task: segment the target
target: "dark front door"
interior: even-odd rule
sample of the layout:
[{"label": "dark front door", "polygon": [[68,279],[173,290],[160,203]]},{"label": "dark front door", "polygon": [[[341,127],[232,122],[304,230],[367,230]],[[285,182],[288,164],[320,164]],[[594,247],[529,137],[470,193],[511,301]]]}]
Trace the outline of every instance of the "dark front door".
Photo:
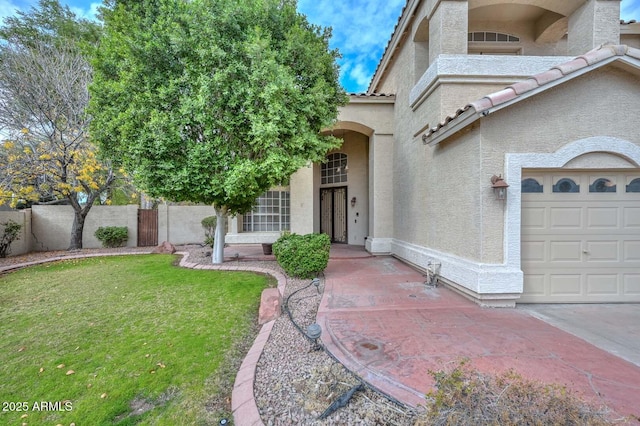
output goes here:
[{"label": "dark front door", "polygon": [[320,195],[320,208],[321,214],[320,227],[320,231],[329,235],[333,243],[347,243],[347,187],[322,188]]}]

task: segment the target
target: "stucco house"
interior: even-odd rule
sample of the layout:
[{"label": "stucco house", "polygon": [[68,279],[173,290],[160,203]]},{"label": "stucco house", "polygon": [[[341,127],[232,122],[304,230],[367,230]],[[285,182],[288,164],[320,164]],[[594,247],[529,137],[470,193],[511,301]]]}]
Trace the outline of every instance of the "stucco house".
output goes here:
[{"label": "stucco house", "polygon": [[[523,302],[640,302],[640,23],[619,21],[620,0],[408,0],[366,93],[352,94],[331,133],[345,140],[341,148],[329,154],[325,163],[307,165],[292,177],[288,187],[276,188],[264,195],[256,212],[231,220],[228,243],[273,241],[284,228],[298,233],[327,232],[335,243],[361,245],[373,254],[391,254],[421,268],[437,263],[442,281],[483,305],[508,306]],[[491,187],[504,182],[502,192]]]}]

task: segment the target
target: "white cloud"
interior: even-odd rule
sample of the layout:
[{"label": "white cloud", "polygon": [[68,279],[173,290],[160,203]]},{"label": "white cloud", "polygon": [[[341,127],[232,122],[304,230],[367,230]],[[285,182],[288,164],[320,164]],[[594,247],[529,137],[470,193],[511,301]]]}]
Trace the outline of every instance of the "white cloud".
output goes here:
[{"label": "white cloud", "polygon": [[332,47],[338,47],[344,58],[340,61],[341,69],[341,81],[347,90],[356,92],[366,90],[367,86],[391,36],[406,0],[389,0],[385,2],[377,0],[299,0],[298,5],[298,10],[306,15],[311,23],[325,26],[331,26],[333,30]]},{"label": "white cloud", "polygon": [[70,6],[70,10],[79,18],[84,18],[90,20],[96,20],[98,9],[102,3],[98,2],[91,2],[88,9],[74,6]]}]

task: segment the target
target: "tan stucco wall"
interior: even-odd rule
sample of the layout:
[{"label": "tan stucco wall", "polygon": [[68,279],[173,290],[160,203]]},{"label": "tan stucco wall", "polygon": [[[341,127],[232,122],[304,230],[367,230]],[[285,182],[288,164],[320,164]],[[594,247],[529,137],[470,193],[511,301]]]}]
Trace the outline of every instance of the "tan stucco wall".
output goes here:
[{"label": "tan stucco wall", "polygon": [[[32,247],[33,251],[66,250],[69,246],[74,213],[71,206],[47,206],[33,205],[32,210],[32,228],[33,240]],[[83,248],[101,248],[101,242],[95,238],[94,233],[99,226],[125,226],[129,229],[127,246],[135,246],[137,242],[137,206],[93,206],[86,219],[83,234]]]},{"label": "tan stucco wall", "polygon": [[392,135],[375,135],[371,140],[369,146],[369,225],[368,236],[378,238],[392,238],[394,234],[394,217],[396,209],[393,192],[394,188],[393,182],[394,176],[394,141]]},{"label": "tan stucco wall", "polygon": [[314,170],[315,166],[311,164],[302,168],[291,176],[290,183],[291,232],[303,235],[316,232],[315,224],[317,196],[313,190],[314,186]]},{"label": "tan stucco wall", "polygon": [[336,129],[357,131],[368,136],[375,133],[380,134],[392,134],[394,129],[394,105],[393,100],[375,99],[369,101],[356,98],[352,98],[351,102],[339,109],[338,121],[335,126]]},{"label": "tan stucco wall", "polygon": [[439,54],[467,54],[467,42],[468,6],[466,1],[460,1],[442,0],[436,7],[431,17],[429,24],[429,63],[432,64]]},{"label": "tan stucco wall", "polygon": [[[482,167],[481,178],[487,187],[489,176],[504,172],[504,153],[544,153],[553,152],[574,141],[594,136],[609,136],[619,138],[640,145],[640,135],[637,130],[637,103],[640,98],[640,78],[613,66],[609,66],[568,82],[552,90],[545,92],[484,118],[481,124]],[[501,261],[503,246],[503,217],[492,212],[496,204],[488,196],[483,203],[483,227],[482,231],[483,261]],[[519,185],[519,182],[507,182],[511,185]],[[583,161],[594,162],[592,157]],[[603,168],[610,162],[603,162]]]},{"label": "tan stucco wall", "polygon": [[[638,130],[637,102],[640,97],[640,76],[631,74],[613,65],[609,65],[567,82],[551,90],[546,91],[487,117],[483,126],[482,143],[502,152],[553,152],[572,141],[597,135],[613,136],[640,144],[640,134]],[[501,161],[494,165],[501,165]]]},{"label": "tan stucco wall", "polygon": [[210,216],[215,216],[215,209],[211,206],[192,206],[162,205],[158,207],[159,220],[161,216],[166,215],[166,228],[159,227],[159,243],[165,241],[169,241],[173,244],[180,244],[203,243],[205,238],[204,231],[201,222],[203,218]]},{"label": "tan stucco wall", "polygon": [[[69,206],[44,206],[34,205],[31,210],[31,221],[32,231],[29,236],[32,251],[64,250],[69,247],[71,229],[73,221],[73,209]],[[158,210],[158,242],[168,241],[174,244],[202,243],[204,239],[204,231],[201,225],[201,220],[205,217],[216,214],[212,206],[175,206],[159,205]],[[137,244],[137,222],[138,206],[134,205],[126,206],[93,206],[86,219],[83,235],[83,248],[101,248],[101,242],[95,238],[94,233],[98,227],[111,226],[126,226],[128,230],[128,237],[127,246],[134,248]]]},{"label": "tan stucco wall", "polygon": [[[637,131],[636,105],[640,95],[640,79],[614,66],[609,66],[581,77],[490,115],[446,141],[434,147],[425,147],[410,138],[398,140],[394,196],[397,201],[394,235],[396,239],[483,263],[503,263],[504,203],[495,199],[490,186],[490,179],[493,174],[504,174],[505,152],[553,152],[573,141],[597,135],[604,135],[625,139],[640,145],[640,135]],[[507,182],[518,186],[520,182]]]},{"label": "tan stucco wall", "polygon": [[621,35],[621,44],[623,44],[627,45],[631,47],[638,48],[640,49],[640,36],[635,34],[631,34],[627,35]]},{"label": "tan stucco wall", "polygon": [[580,55],[604,43],[611,43],[618,44],[620,41],[620,0],[590,0],[569,17],[568,34],[568,54],[573,55]]}]

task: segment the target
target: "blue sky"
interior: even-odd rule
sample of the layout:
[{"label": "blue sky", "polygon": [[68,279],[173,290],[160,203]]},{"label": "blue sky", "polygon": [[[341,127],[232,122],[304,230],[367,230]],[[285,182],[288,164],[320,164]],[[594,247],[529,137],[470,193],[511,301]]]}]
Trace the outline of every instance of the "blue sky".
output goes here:
[{"label": "blue sky", "polygon": [[[337,47],[344,57],[340,60],[341,72],[341,82],[348,92],[365,92],[406,1],[404,0],[298,0],[298,9],[307,16],[312,23],[333,28],[332,47]],[[78,16],[93,18],[101,1],[91,0],[61,0],[61,3],[68,5]],[[0,19],[15,13],[17,9],[28,10],[32,5],[37,4],[37,0],[0,0]],[[640,0],[621,0],[621,18],[625,20],[635,19],[640,21]]]}]

